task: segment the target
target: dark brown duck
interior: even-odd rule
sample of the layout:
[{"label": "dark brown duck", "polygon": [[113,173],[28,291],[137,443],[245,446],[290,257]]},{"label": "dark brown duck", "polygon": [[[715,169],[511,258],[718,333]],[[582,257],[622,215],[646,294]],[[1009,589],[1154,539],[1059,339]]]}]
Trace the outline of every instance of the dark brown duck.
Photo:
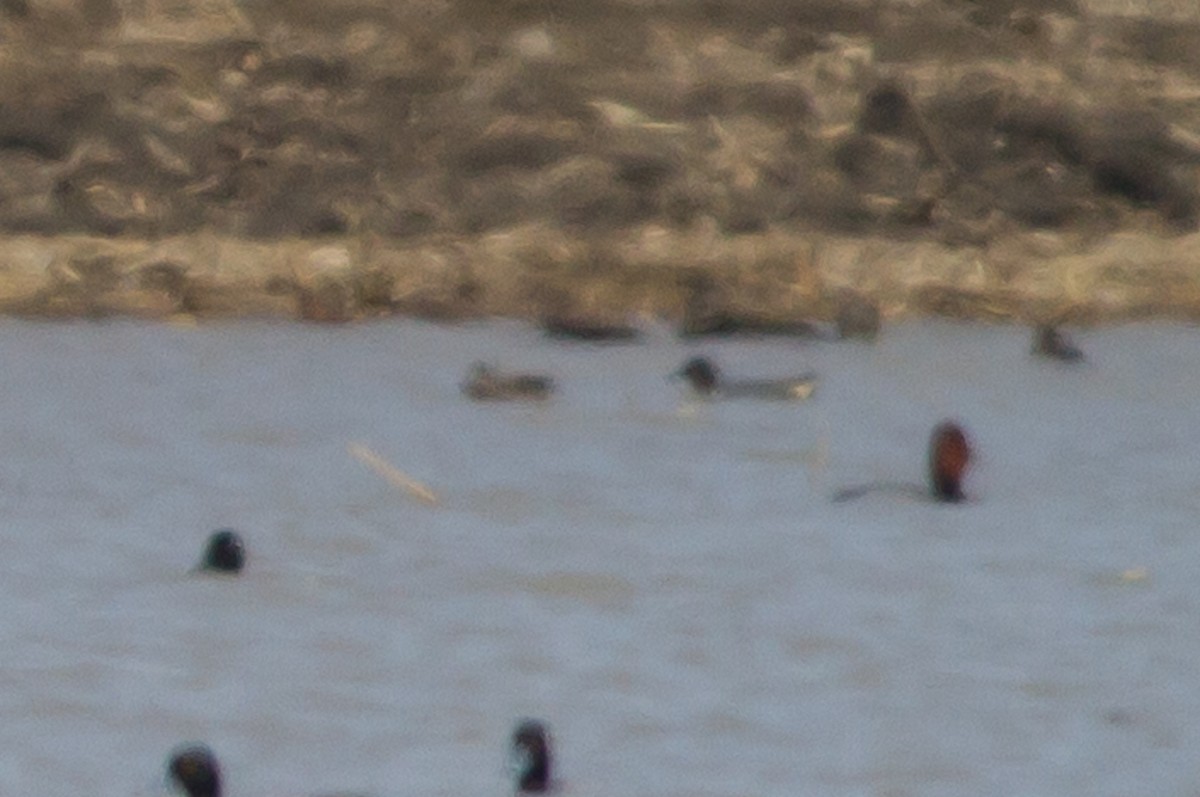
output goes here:
[{"label": "dark brown duck", "polygon": [[1083,352],[1063,333],[1055,326],[1044,324],[1035,328],[1030,352],[1037,357],[1071,363],[1082,362],[1084,358]]},{"label": "dark brown duck", "polygon": [[197,570],[230,574],[238,574],[245,566],[245,547],[241,537],[234,529],[224,528],[214,531],[208,538],[200,561],[196,568]]},{"label": "dark brown duck", "polygon": [[510,747],[510,754],[515,781],[515,786],[517,794],[536,794],[545,793],[552,790],[554,784],[552,778],[553,760],[550,735],[546,726],[542,721],[534,719],[523,719],[517,725],[512,735]]},{"label": "dark brown duck", "polygon": [[972,459],[972,447],[966,433],[958,423],[951,421],[943,421],[933,428],[930,438],[928,460],[928,484],[925,488],[916,484],[896,482],[878,482],[841,489],[834,494],[833,502],[843,502],[858,498],[872,492],[894,492],[925,500],[931,500],[941,503],[958,503],[965,500],[962,484]]}]

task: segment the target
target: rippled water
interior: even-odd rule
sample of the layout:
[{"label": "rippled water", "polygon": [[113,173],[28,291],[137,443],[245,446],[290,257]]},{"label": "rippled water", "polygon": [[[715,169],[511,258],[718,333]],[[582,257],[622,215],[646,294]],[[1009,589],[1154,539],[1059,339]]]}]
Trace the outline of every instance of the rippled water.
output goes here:
[{"label": "rippled water", "polygon": [[[161,794],[164,756],[180,740],[205,739],[223,759],[230,797],[352,790],[381,796],[507,794],[503,749],[514,719],[531,714],[552,723],[568,793],[593,795],[1196,795],[1200,741],[1199,426],[1200,336],[1194,329],[1140,325],[1081,336],[1092,363],[1078,370],[1030,361],[1024,331],[980,326],[898,325],[877,346],[756,342],[690,346],[657,329],[646,345],[587,349],[548,342],[520,324],[446,328],[410,323],[331,328],[245,324],[183,329],[127,323],[0,325],[2,439],[0,674],[0,794]],[[828,500],[836,488],[872,479],[922,479],[927,431],[944,415],[962,419],[981,453],[966,506],[940,506],[879,494],[845,505]],[[731,374],[766,377],[816,369],[824,380],[809,403],[692,403],[664,375],[698,350],[713,353]],[[475,358],[554,372],[563,390],[545,406],[477,405],[460,398],[457,382]],[[207,532],[227,524],[245,532],[251,559],[238,579],[189,575]],[[425,507],[348,453],[357,441],[430,486],[442,504]]]}]

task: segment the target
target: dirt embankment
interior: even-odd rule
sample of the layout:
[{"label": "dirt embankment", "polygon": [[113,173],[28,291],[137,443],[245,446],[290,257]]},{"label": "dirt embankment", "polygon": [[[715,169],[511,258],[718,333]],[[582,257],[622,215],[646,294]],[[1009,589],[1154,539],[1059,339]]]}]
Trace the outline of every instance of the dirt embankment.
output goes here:
[{"label": "dirt embankment", "polygon": [[533,0],[247,0],[240,6],[217,0],[1,0],[0,5],[0,310],[31,315],[274,315],[335,321],[396,312],[443,318],[493,314],[620,320],[639,312],[678,318],[698,299],[726,314],[770,321],[831,317],[848,295],[868,296],[889,315],[920,313],[1006,319],[1095,321],[1149,315],[1200,317],[1200,19],[1107,16],[1081,0]]}]

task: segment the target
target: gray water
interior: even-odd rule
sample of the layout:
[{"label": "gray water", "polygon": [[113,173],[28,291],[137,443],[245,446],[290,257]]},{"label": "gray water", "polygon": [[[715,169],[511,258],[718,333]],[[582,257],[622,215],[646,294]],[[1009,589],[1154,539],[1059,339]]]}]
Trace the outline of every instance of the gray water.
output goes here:
[{"label": "gray water", "polygon": [[[1200,529],[1199,331],[1179,327],[1131,326],[1081,336],[1092,362],[1078,370],[1030,360],[1022,329],[901,324],[874,346],[755,342],[690,346],[657,329],[646,345],[589,349],[550,343],[520,324],[447,328],[404,322],[342,328],[244,324],[186,329],[131,323],[51,325],[0,323],[0,527],[5,553],[0,563],[0,795],[162,795],[164,756],[181,740],[206,740],[223,759],[230,797],[351,790],[379,796],[509,794],[503,750],[514,720],[531,714],[552,724],[565,793],[575,795],[1188,795],[1200,793]],[[833,505],[835,489],[873,479],[921,481],[928,430],[943,416],[962,420],[980,453],[965,506],[941,506],[883,493]],[[696,351],[711,353],[735,376],[780,376],[815,368],[823,380],[809,403],[694,402],[664,376]],[[554,373],[563,389],[540,406],[474,405],[460,397],[457,383],[475,358]],[[189,574],[209,530],[228,524],[245,533],[251,561],[238,579]],[[441,505],[423,506],[347,452],[358,441],[437,492]]]}]

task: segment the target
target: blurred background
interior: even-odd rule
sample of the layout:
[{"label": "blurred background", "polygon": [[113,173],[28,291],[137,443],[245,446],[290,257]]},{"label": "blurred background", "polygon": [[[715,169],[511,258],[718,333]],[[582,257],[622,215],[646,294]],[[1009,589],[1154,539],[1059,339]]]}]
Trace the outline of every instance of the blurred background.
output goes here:
[{"label": "blurred background", "polygon": [[1089,321],[1151,314],[1194,317],[1198,298],[1194,261],[1200,131],[1200,12],[1189,2],[1093,0],[694,0],[448,0],[424,2],[353,0],[6,0],[0,12],[0,228],[9,256],[0,275],[0,296],[10,312],[38,315],[277,315],[342,320],[394,313],[432,317],[569,314],[593,318],[680,315],[698,276],[716,288],[716,301],[773,318],[830,316],[846,288],[881,304],[885,313]]},{"label": "blurred background", "polygon": [[[1192,323],[1200,316],[1200,5],[1184,1],[1036,0],[0,0],[0,478],[0,706],[0,793],[163,795],[166,754],[185,739],[208,742],[223,762],[229,794],[367,793],[381,797],[512,793],[503,751],[518,716],[550,723],[565,795],[1196,796],[1199,607],[1195,401],[1200,365]],[[977,451],[960,506],[883,493],[834,504],[836,491],[874,481],[924,487],[929,429],[947,417],[963,423]],[[694,354],[711,355],[732,378],[816,377],[808,403],[700,400],[666,377]],[[469,402],[459,383],[477,359],[556,387],[544,402]],[[227,525],[244,533],[249,564],[236,578],[192,572],[208,532]],[[1030,358],[1028,324],[1082,326],[1080,362]],[[531,320],[559,330],[622,330],[631,346],[551,342]],[[816,334],[695,341],[704,329]],[[394,470],[426,486],[437,505],[416,502]]]}]

